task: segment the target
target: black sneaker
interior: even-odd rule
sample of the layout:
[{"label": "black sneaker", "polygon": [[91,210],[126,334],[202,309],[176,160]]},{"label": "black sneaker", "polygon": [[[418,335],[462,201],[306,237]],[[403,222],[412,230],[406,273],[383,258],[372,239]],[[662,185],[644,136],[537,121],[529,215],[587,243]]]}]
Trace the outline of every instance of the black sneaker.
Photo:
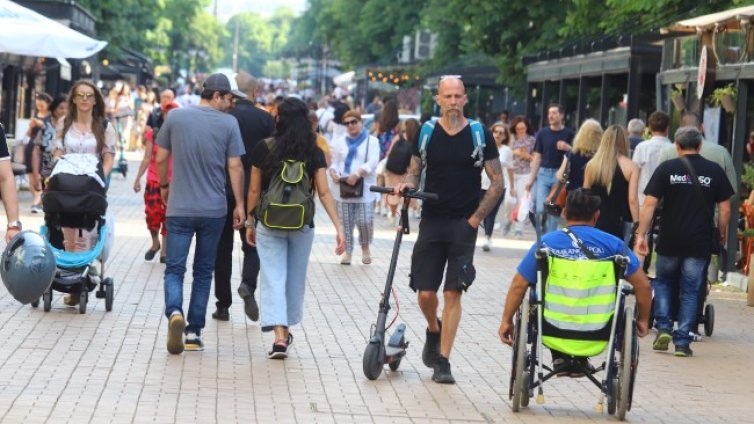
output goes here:
[{"label": "black sneaker", "polygon": [[660,351],[668,351],[668,346],[671,340],[672,340],[672,336],[669,332],[664,330],[660,330],[657,335],[653,343],[653,349]]},{"label": "black sneaker", "polygon": [[679,357],[689,357],[693,356],[693,351],[691,350],[689,346],[675,346],[675,351],[674,356]]},{"label": "black sneaker", "polygon": [[259,320],[259,310],[258,305],[254,297],[253,293],[250,289],[246,284],[241,284],[238,289],[238,293],[244,301],[244,307],[245,313],[250,320],[255,322]]},{"label": "black sneaker", "polygon": [[229,308],[219,307],[217,307],[216,311],[212,313],[212,318],[221,321],[229,321]]},{"label": "black sneaker", "polygon": [[273,344],[272,349],[268,354],[268,359],[285,359],[289,356],[287,353],[293,341],[293,336],[289,333],[288,337],[286,341],[277,341]]},{"label": "black sneaker", "polygon": [[196,333],[192,332],[187,332],[185,339],[185,343],[184,343],[186,351],[204,351],[204,346],[200,335]]},{"label": "black sneaker", "polygon": [[449,360],[443,356],[439,356],[435,365],[432,380],[438,383],[443,384],[455,384],[455,380],[452,375],[450,367]]},{"label": "black sneaker", "polygon": [[422,360],[425,365],[430,368],[434,368],[440,356],[441,325],[440,319],[437,324],[440,326],[440,332],[434,333],[430,332],[428,328],[426,330],[426,340],[422,354]]}]

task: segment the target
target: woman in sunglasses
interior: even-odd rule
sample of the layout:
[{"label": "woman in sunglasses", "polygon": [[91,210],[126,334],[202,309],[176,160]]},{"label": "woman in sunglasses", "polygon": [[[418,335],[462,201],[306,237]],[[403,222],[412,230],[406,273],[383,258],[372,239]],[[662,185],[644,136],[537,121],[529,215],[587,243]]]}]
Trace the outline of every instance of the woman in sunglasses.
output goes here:
[{"label": "woman in sunglasses", "polygon": [[[378,196],[369,190],[370,185],[376,185],[377,179],[375,170],[380,159],[380,151],[379,140],[371,135],[364,129],[361,115],[355,111],[348,111],[343,116],[342,122],[346,126],[347,136],[334,139],[332,149],[332,163],[327,173],[334,183],[333,194],[337,202],[338,212],[345,231],[346,243],[346,249],[341,258],[341,264],[350,266],[353,247],[353,232],[354,226],[358,227],[360,244],[362,251],[362,264],[371,264],[370,246],[373,237],[374,203]],[[361,187],[360,193],[357,187]]]},{"label": "woman in sunglasses", "polygon": [[[67,103],[67,114],[58,128],[53,150],[53,157],[58,158],[67,154],[87,154],[95,156],[102,167],[105,178],[109,175],[113,166],[116,147],[116,134],[112,124],[105,120],[105,102],[100,90],[89,80],[79,80],[74,84],[69,93]],[[90,250],[96,243],[98,239],[98,233],[96,228],[89,231],[78,228],[62,227],[63,245],[66,251],[83,251]],[[71,306],[78,304],[78,295],[70,295],[65,298],[65,303]],[[98,273],[96,269],[90,269],[90,273]]]}]

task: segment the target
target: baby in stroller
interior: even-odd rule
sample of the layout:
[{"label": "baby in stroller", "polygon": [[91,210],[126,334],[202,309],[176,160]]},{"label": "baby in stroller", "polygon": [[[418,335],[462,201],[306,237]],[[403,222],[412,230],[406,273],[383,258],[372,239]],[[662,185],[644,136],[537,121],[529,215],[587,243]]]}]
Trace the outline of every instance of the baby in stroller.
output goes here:
[{"label": "baby in stroller", "polygon": [[112,279],[104,277],[104,266],[107,256],[108,234],[112,233],[112,223],[105,219],[107,204],[103,169],[100,163],[95,156],[87,154],[68,154],[60,158],[53,169],[43,201],[45,225],[41,229],[41,234],[47,238],[52,246],[56,257],[56,265],[58,269],[50,289],[44,296],[45,311],[49,311],[53,290],[68,293],[64,302],[70,306],[79,305],[80,313],[85,313],[89,293],[99,285],[97,297],[106,299],[106,310],[111,311],[113,294]]}]

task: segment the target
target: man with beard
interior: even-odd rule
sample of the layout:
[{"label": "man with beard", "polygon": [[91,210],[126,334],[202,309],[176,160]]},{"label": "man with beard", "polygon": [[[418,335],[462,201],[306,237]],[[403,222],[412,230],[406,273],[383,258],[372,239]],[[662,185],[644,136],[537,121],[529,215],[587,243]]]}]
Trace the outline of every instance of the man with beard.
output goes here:
[{"label": "man with beard", "polygon": [[[237,120],[227,113],[232,107],[234,98],[247,98],[238,89],[234,78],[218,72],[205,79],[200,104],[176,109],[169,114],[158,134],[157,143],[159,147],[156,158],[162,199],[166,203],[167,249],[164,283],[165,297],[165,313],[168,318],[167,350],[174,355],[187,350],[203,350],[201,332],[205,325],[205,317],[218,245],[227,213],[226,190],[226,167],[235,201],[233,225],[236,230],[241,228],[245,220],[243,193],[244,178],[241,157],[245,152]],[[183,282],[188,254],[194,234],[196,238],[193,268],[193,281],[186,325],[183,310]],[[172,183],[168,178],[168,157],[172,155],[173,173]]]},{"label": "man with beard", "polygon": [[[468,100],[460,77],[443,77],[440,81],[436,98],[442,114],[422,152],[419,143],[415,144],[412,161],[405,183],[396,187],[396,195],[406,187],[417,187],[422,177],[424,190],[438,195],[438,200],[424,200],[422,210],[422,219],[412,257],[410,287],[418,293],[418,303],[428,323],[422,359],[425,365],[434,369],[432,380],[439,383],[451,384],[455,382],[450,369],[449,358],[461,317],[461,294],[472,284],[475,274],[473,259],[478,226],[496,204],[503,191],[503,178],[499,155],[492,136],[487,128],[483,129],[485,144],[482,155],[476,148],[470,121],[463,116],[463,108]],[[446,276],[443,289],[444,305],[441,322],[438,318],[438,290],[443,281],[443,272]],[[485,195],[481,198],[481,174],[483,168],[492,182]],[[422,157],[426,158],[426,163],[422,163]]]}]

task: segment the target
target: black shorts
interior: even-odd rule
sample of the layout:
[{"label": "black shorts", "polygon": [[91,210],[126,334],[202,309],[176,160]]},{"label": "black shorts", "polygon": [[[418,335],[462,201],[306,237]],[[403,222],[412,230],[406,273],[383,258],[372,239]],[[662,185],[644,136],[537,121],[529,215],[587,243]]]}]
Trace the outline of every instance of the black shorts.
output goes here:
[{"label": "black shorts", "polygon": [[444,291],[461,291],[460,271],[463,266],[472,264],[477,234],[477,230],[470,226],[466,218],[443,219],[433,218],[423,218],[420,223],[418,236],[413,250],[411,268],[410,287],[415,291],[438,291],[443,279],[443,274],[445,270],[445,278]]}]

